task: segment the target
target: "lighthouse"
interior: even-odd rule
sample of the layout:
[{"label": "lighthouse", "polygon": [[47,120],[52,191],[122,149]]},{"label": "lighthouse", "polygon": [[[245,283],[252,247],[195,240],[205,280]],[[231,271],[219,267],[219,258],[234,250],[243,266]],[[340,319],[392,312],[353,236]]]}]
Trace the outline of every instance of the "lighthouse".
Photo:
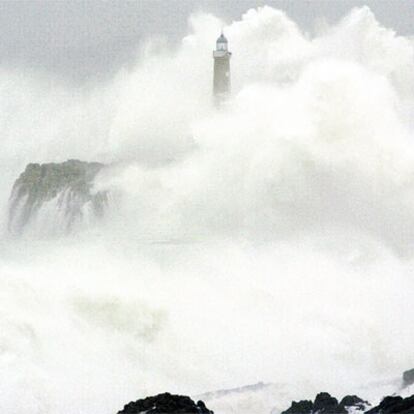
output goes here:
[{"label": "lighthouse", "polygon": [[228,49],[228,41],[222,32],[220,36],[216,42],[216,50],[213,51],[214,65],[213,93],[214,97],[214,103],[218,106],[229,96],[231,87],[230,72],[230,63],[231,53]]}]

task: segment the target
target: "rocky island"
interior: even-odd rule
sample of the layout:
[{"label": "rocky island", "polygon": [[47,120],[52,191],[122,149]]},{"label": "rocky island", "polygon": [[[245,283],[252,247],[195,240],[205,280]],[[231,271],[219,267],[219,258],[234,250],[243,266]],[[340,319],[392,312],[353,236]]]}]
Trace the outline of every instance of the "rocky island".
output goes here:
[{"label": "rocky island", "polygon": [[106,192],[93,192],[93,182],[97,174],[105,166],[97,162],[86,162],[78,160],[69,160],[61,163],[28,164],[25,170],[15,182],[10,196],[8,225],[9,231],[13,234],[23,234],[32,223],[38,227],[49,227],[56,225],[55,231],[65,233],[70,232],[75,225],[87,217],[99,217],[103,215],[108,200]]}]

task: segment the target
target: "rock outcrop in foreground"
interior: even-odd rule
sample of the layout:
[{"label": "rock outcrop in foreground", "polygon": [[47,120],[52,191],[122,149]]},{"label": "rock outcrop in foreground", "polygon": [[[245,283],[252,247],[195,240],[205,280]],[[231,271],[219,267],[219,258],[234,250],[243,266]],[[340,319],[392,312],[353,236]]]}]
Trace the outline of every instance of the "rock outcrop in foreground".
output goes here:
[{"label": "rock outcrop in foreground", "polygon": [[155,396],[149,397],[132,402],[126,405],[123,410],[118,412],[118,414],[198,414],[213,414],[213,411],[208,410],[203,401],[198,401],[196,404],[189,396],[174,395],[167,393],[166,393]]},{"label": "rock outcrop in foreground", "polygon": [[376,407],[366,412],[366,414],[414,414],[414,395],[410,397],[404,398],[400,396],[391,396],[384,398],[380,404]]},{"label": "rock outcrop in foreground", "polygon": [[[340,402],[329,394],[324,392],[318,394],[313,402],[309,400],[305,400],[298,402],[293,402],[290,408],[280,414],[414,414],[414,395],[410,397],[404,398],[400,396],[393,396],[385,397],[379,405],[373,408],[369,403],[354,395],[350,395],[343,398]],[[149,397],[132,402],[126,405],[123,410],[117,413],[120,414],[214,414],[206,406],[202,400],[195,403],[189,396],[174,395],[166,393],[155,396]]]},{"label": "rock outcrop in foreground", "polygon": [[299,402],[293,402],[290,408],[282,413],[283,414],[347,414],[358,411],[362,413],[368,408],[370,407],[369,403],[356,396],[345,396],[340,402],[328,393],[323,392],[318,394],[313,402],[308,400],[304,400]]},{"label": "rock outcrop in foreground", "polygon": [[85,162],[77,160],[69,160],[62,163],[28,164],[25,170],[15,182],[11,193],[9,208],[9,229],[12,234],[22,234],[31,223],[37,229],[46,229],[54,226],[57,233],[64,233],[70,231],[76,223],[81,223],[85,218],[98,217],[102,215],[107,202],[107,194],[103,192],[92,192],[94,178],[104,165],[96,162]]},{"label": "rock outcrop in foreground", "polygon": [[369,403],[356,396],[346,396],[338,404],[338,400],[327,393],[321,393],[316,396],[315,402],[305,400],[298,402],[293,402],[289,409],[280,414],[364,414],[414,414],[414,395],[404,399],[400,396],[393,396],[385,397],[378,406],[371,408]]}]

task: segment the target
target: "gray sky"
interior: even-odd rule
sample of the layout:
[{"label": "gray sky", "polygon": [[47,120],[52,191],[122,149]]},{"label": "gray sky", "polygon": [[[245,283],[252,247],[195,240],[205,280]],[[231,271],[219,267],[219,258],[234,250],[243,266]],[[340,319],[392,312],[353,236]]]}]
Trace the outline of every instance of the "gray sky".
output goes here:
[{"label": "gray sky", "polygon": [[325,18],[329,23],[337,20],[353,7],[366,4],[373,10],[380,22],[404,35],[414,33],[414,0],[267,0],[144,0],[126,1],[68,0],[64,1],[20,0],[5,1],[0,0],[0,65],[8,67],[22,66],[26,68],[45,70],[76,82],[105,78],[134,59],[139,43],[147,37],[155,35],[165,36],[173,45],[186,32],[188,15],[192,12],[201,10],[214,13],[229,22],[239,18],[248,8],[266,4],[282,9],[305,30],[312,31],[315,20]]}]

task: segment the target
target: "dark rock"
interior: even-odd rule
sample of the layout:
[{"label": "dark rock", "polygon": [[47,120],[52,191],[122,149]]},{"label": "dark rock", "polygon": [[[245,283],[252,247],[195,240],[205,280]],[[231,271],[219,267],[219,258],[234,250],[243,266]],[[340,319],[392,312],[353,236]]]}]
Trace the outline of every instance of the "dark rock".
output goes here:
[{"label": "dark rock", "polygon": [[305,400],[298,402],[293,402],[289,409],[280,414],[348,414],[348,410],[351,408],[355,411],[357,410],[363,412],[369,407],[369,403],[354,395],[352,396],[349,395],[344,397],[338,405],[338,400],[327,393],[319,393],[316,397],[314,402]]},{"label": "dark rock", "polygon": [[343,397],[343,398],[340,403],[339,406],[345,408],[352,408],[363,411],[364,410],[369,406],[368,402],[363,400],[357,396],[355,395],[350,395]]},{"label": "dark rock", "polygon": [[142,413],[151,414],[213,414],[213,411],[208,410],[203,401],[198,401],[196,404],[189,396],[173,395],[169,393],[165,393],[155,396],[149,397],[132,402],[124,406],[123,410],[118,412],[118,414],[138,414]]},{"label": "dark rock", "polygon": [[414,384],[414,369],[410,369],[412,370],[408,370],[403,373],[403,386],[408,386]]},{"label": "dark rock", "polygon": [[293,401],[291,407],[287,410],[281,413],[282,414],[311,414],[313,411],[313,402],[308,400],[303,400],[299,402],[297,402]]},{"label": "dark rock", "polygon": [[400,396],[391,396],[385,397],[379,405],[370,410],[365,413],[368,414],[414,414],[414,395],[405,399]]},{"label": "dark rock", "polygon": [[313,407],[314,412],[318,412],[318,414],[347,414],[347,410],[343,407],[338,404],[338,400],[330,395],[329,393],[324,392],[318,394],[315,399]]}]

